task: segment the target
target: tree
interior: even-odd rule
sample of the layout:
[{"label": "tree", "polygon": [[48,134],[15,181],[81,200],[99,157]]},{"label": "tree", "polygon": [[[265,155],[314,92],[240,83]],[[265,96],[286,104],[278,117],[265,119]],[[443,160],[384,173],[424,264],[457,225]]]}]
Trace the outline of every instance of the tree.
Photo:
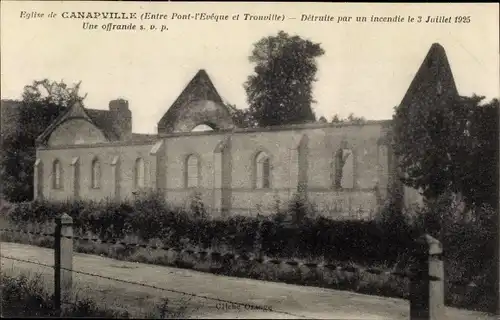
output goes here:
[{"label": "tree", "polygon": [[319,123],[328,123],[328,122],[324,116],[321,116],[318,120]]},{"label": "tree", "polygon": [[252,114],[248,108],[246,109],[240,109],[236,108],[236,106],[228,104],[227,106],[230,110],[233,121],[237,127],[244,128],[250,128],[258,126],[258,124],[254,118],[253,118]]},{"label": "tree", "polygon": [[322,56],[324,52],[319,43],[314,43],[309,40],[305,40],[297,36],[291,36],[281,30],[276,36],[265,37],[255,43],[252,53],[249,59],[251,63],[255,63],[254,74],[250,75],[244,86],[252,115],[260,126],[268,126],[284,124],[295,124],[316,121],[311,105],[315,102],[312,96],[312,85],[317,71],[316,58]]},{"label": "tree", "polygon": [[354,113],[350,113],[347,119],[348,122],[355,123],[364,123],[366,121],[364,117],[358,117],[353,114]]},{"label": "tree", "polygon": [[62,107],[68,107],[78,99],[82,100],[86,97],[79,97],[78,94],[81,82],[76,84],[72,87],[68,87],[62,80],[59,82],[51,81],[47,79],[36,80],[30,85],[26,85],[22,94],[22,99],[24,104],[33,104],[56,105]]},{"label": "tree", "polygon": [[[452,174],[452,181],[453,191],[460,192],[468,204],[477,205],[489,204],[494,207],[498,202],[498,191],[497,187],[498,181],[498,169],[499,155],[498,150],[499,140],[499,99],[494,99],[486,104],[481,104],[485,97],[474,96],[463,101],[465,105],[463,114],[468,116],[465,122],[465,128],[461,137],[462,128],[454,128],[451,133],[456,133],[455,139],[450,138],[450,146],[452,157],[458,159],[459,163],[454,163]],[[456,139],[457,135],[462,139]]]},{"label": "tree", "polygon": [[78,96],[79,83],[70,88],[63,82],[53,82],[46,79],[39,81],[35,81],[30,85],[26,85],[22,94],[22,99],[15,108],[19,108],[18,125],[11,130],[2,132],[2,151],[0,159],[0,175],[2,182],[2,194],[7,200],[15,202],[31,200],[33,195],[33,173],[36,154],[36,139],[59,115],[65,109],[78,99],[84,99]]},{"label": "tree", "polygon": [[337,114],[335,114],[332,119],[331,123],[340,123],[344,121],[342,120],[341,120]]},{"label": "tree", "polygon": [[453,97],[431,103],[423,104],[417,108],[397,107],[393,119],[393,147],[395,154],[398,158],[402,182],[408,186],[422,191],[425,198],[436,199],[447,191],[451,191],[462,195],[468,207],[486,204],[495,205],[496,183],[498,179],[497,167],[498,161],[498,116],[499,104],[497,98],[486,104],[480,104],[485,98],[474,95],[470,97]]},{"label": "tree", "polygon": [[366,122],[366,120],[364,117],[360,117],[356,116],[352,113],[351,112],[347,118],[340,118],[336,113],[332,118],[331,124],[332,123],[356,123],[361,124]]}]

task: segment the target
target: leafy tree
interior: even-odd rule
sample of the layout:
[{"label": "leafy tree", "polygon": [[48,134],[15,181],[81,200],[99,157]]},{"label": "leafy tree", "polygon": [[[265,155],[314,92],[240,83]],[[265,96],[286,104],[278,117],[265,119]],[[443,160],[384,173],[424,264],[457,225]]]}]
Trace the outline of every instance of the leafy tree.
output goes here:
[{"label": "leafy tree", "polygon": [[344,121],[342,120],[341,120],[337,114],[335,114],[332,119],[331,123],[340,123]]},{"label": "leafy tree", "polygon": [[324,116],[321,116],[318,121],[320,123],[327,123],[328,122]]},{"label": "leafy tree", "polygon": [[496,200],[496,185],[498,178],[497,168],[498,160],[498,114],[499,104],[497,98],[486,104],[480,104],[485,98],[474,95],[470,97],[452,97],[432,103],[422,104],[418,108],[396,107],[393,119],[393,146],[396,157],[398,156],[402,182],[408,186],[421,190],[424,196],[429,199],[436,199],[447,191],[451,191],[462,195],[468,207],[485,204],[494,205]]},{"label": "leafy tree", "polygon": [[250,109],[239,109],[237,108],[233,105],[228,105],[229,110],[230,109],[234,123],[239,127],[242,128],[249,128],[256,127],[258,124],[250,111]]},{"label": "leafy tree", "polygon": [[322,56],[324,52],[319,43],[314,43],[309,40],[305,40],[297,36],[291,36],[281,30],[276,36],[265,37],[254,44],[250,62],[255,63],[254,74],[250,75],[244,86],[252,115],[260,126],[268,126],[284,124],[295,124],[316,121],[311,105],[315,102],[312,96],[312,85],[317,71],[316,58]]},{"label": "leafy tree", "polygon": [[15,202],[31,200],[33,196],[33,173],[36,154],[36,139],[59,115],[64,109],[72,104],[77,99],[83,99],[77,95],[80,84],[70,87],[62,82],[53,82],[46,79],[39,81],[35,81],[30,85],[25,86],[21,100],[17,106],[19,113],[17,121],[18,125],[14,126],[12,130],[2,132],[2,151],[0,159],[0,175],[2,182],[2,194],[7,200]]},{"label": "leafy tree", "polygon": [[467,116],[462,136],[457,135],[462,132],[462,128],[458,127],[454,127],[451,133],[458,132],[454,139],[450,138],[451,157],[458,159],[458,163],[454,163],[451,183],[453,191],[462,193],[467,203],[480,206],[486,204],[495,207],[498,202],[498,192],[497,188],[498,180],[498,168],[499,156],[498,152],[499,138],[499,113],[499,100],[495,99],[482,105],[483,97],[474,96],[463,101],[465,105],[463,114]]},{"label": "leafy tree", "polygon": [[366,121],[364,117],[358,117],[356,116],[352,113],[351,112],[347,118],[348,123],[349,122],[358,123],[362,123]]},{"label": "leafy tree", "polygon": [[85,99],[78,96],[78,92],[81,84],[81,82],[76,84],[72,87],[68,87],[68,85],[62,81],[58,82],[45,79],[41,80],[36,80],[30,85],[26,85],[22,94],[22,99],[24,104],[35,104],[56,105],[62,107],[67,107],[69,106],[78,99]]},{"label": "leafy tree", "polygon": [[351,112],[347,118],[340,118],[336,113],[332,118],[331,124],[332,123],[365,123],[366,121],[367,120],[363,117],[360,117],[356,116],[352,113]]}]

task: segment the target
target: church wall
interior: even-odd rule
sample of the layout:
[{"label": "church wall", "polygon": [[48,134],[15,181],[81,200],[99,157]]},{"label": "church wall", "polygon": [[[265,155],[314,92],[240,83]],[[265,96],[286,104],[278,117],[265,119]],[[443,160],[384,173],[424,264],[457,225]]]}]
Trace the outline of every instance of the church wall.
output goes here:
[{"label": "church wall", "polygon": [[[244,214],[269,213],[274,211],[278,202],[283,208],[296,192],[298,176],[297,149],[302,138],[308,135],[308,167],[307,174],[308,194],[320,211],[331,212],[336,207],[338,211],[355,211],[361,208],[368,214],[378,206],[376,194],[373,190],[378,180],[382,189],[387,178],[379,175],[388,173],[388,169],[380,170],[377,143],[383,129],[379,123],[360,126],[325,127],[319,128],[301,128],[289,130],[276,130],[241,132],[231,133],[231,163],[223,169],[230,170],[231,182],[230,198],[231,214]],[[169,201],[177,205],[188,206],[194,192],[199,192],[207,208],[213,208],[218,188],[215,181],[216,174],[214,150],[229,134],[211,132],[207,134],[182,134],[165,137],[166,157],[166,196]],[[352,149],[355,154],[356,186],[351,190],[338,191],[333,189],[332,174],[333,153],[341,146],[341,141],[346,141],[347,147]],[[271,158],[271,187],[266,189],[255,189],[253,185],[253,174],[254,158],[260,150],[268,153]],[[200,160],[200,183],[198,188],[185,188],[186,157],[190,154],[196,154]],[[382,160],[381,165],[387,167],[387,162]]]},{"label": "church wall", "polygon": [[[195,193],[199,194],[205,206],[217,216],[222,202],[230,206],[229,214],[254,215],[258,212],[268,214],[275,211],[277,204],[284,208],[297,191],[299,180],[306,179],[307,196],[320,212],[333,218],[356,217],[355,213],[362,208],[366,217],[377,208],[378,202],[374,186],[380,179],[382,189],[388,179],[379,175],[389,173],[386,160],[380,163],[385,169],[381,171],[377,142],[382,133],[382,126],[379,122],[364,125],[311,127],[306,126],[280,130],[276,128],[248,131],[174,134],[162,137],[164,152],[157,158],[150,153],[157,140],[144,144],[109,143],[105,144],[59,147],[38,150],[38,158],[43,164],[43,193],[46,199],[63,200],[74,195],[74,181],[68,177],[73,174],[71,163],[78,156],[80,186],[77,194],[83,199],[100,200],[105,198],[122,199],[133,197],[135,160],[139,157],[144,158],[146,173],[145,186],[153,188],[157,185],[170,203],[188,208]],[[334,153],[341,147],[353,150],[354,161],[352,177],[355,182],[352,189],[337,190],[333,188]],[[265,151],[271,158],[270,188],[256,189],[253,183],[254,160],[259,151]],[[195,155],[198,159],[199,182],[197,187],[191,188],[186,185],[186,161],[188,155]],[[61,190],[52,189],[52,163],[57,156],[64,169],[63,177],[64,185]],[[91,163],[95,156],[101,161],[101,185],[98,190],[91,187]],[[230,137],[228,156],[225,161],[217,160],[216,148]],[[228,182],[229,191],[221,192],[221,170],[226,170],[225,178],[230,177]],[[304,149],[306,161],[299,161],[299,143]],[[308,168],[299,168],[299,164]],[[119,186],[117,192],[115,181]],[[221,197],[227,200],[221,202]]]},{"label": "church wall", "polygon": [[88,121],[81,119],[73,119],[65,122],[58,126],[51,135],[48,141],[48,146],[56,146],[78,144],[84,144],[101,143],[106,142],[106,138],[100,130]]},{"label": "church wall", "polygon": [[[183,135],[164,139],[166,151],[165,161],[166,171],[165,181],[166,189],[166,199],[172,204],[185,207],[189,206],[194,193],[199,193],[204,204],[207,208],[211,209],[213,205],[214,165],[214,151],[216,147],[223,139],[225,135],[202,135],[197,134],[193,135]],[[199,187],[187,188],[185,184],[186,164],[186,160],[189,155],[193,155],[198,158],[199,168]]]},{"label": "church wall", "polygon": [[[307,187],[310,200],[317,204],[319,210],[330,210],[333,203],[341,201],[344,205],[338,207],[355,209],[362,207],[366,211],[376,208],[377,202],[373,189],[378,180],[384,180],[379,177],[377,141],[381,135],[381,124],[371,124],[360,126],[325,127],[321,128],[256,132],[248,133],[238,133],[233,136],[232,142],[233,162],[232,175],[233,179],[232,204],[235,211],[248,211],[248,208],[259,208],[264,211],[269,211],[276,207],[277,199],[283,206],[291,199],[296,191],[298,170],[293,167],[298,165],[293,159],[300,141],[304,135],[308,135],[308,154]],[[333,154],[341,145],[341,141],[346,141],[348,148],[352,149],[356,155],[355,161],[357,184],[354,190],[336,192],[332,187],[332,170]],[[269,190],[252,189],[251,182],[252,160],[258,150],[269,152],[272,158],[271,186]]]},{"label": "church wall", "polygon": [[377,124],[371,124],[369,125],[359,125],[336,127],[329,127],[322,129],[309,130],[307,133],[309,136],[310,161],[309,178],[309,189],[330,189],[333,182],[330,176],[332,165],[334,168],[334,153],[341,147],[341,143],[345,140],[347,149],[351,149],[355,155],[354,159],[355,173],[354,177],[356,188],[361,189],[372,189],[379,178],[377,170],[378,166],[377,149],[377,141],[381,135],[381,126]]},{"label": "church wall", "polygon": [[[241,214],[249,214],[254,215],[258,212],[262,214],[274,211],[278,199],[281,204],[285,204],[291,196],[290,189],[294,192],[296,188],[293,184],[297,177],[291,177],[293,152],[294,154],[301,138],[301,133],[294,130],[288,130],[286,131],[279,131],[240,133],[233,136],[232,142],[232,154],[233,158],[232,177],[232,202],[233,212]],[[253,187],[253,173],[254,159],[261,150],[269,155],[271,160],[270,181],[270,189],[257,189]]]},{"label": "church wall", "polygon": [[326,190],[324,191],[309,192],[309,198],[316,207],[317,212],[326,217],[337,219],[368,219],[374,216],[379,205],[375,193],[371,191],[355,190],[357,191],[338,191]]},{"label": "church wall", "polygon": [[[73,187],[74,178],[72,162],[78,157],[79,174],[77,179],[79,180],[78,195],[80,199],[95,200],[102,200],[108,198],[122,200],[133,197],[134,186],[133,182],[135,162],[138,157],[144,158],[145,167],[145,186],[150,186],[151,182],[150,174],[154,174],[151,167],[151,158],[149,154],[153,144],[144,145],[107,145],[85,146],[78,147],[74,146],[37,150],[37,157],[43,164],[43,194],[46,199],[62,201],[70,198],[74,198]],[[53,175],[52,164],[57,158],[60,162],[62,167],[62,188],[58,189],[53,188]],[[92,170],[92,163],[93,159],[98,159],[100,164],[100,183],[99,188],[92,188],[91,182]],[[115,177],[112,170],[114,160],[118,156],[119,175]],[[118,195],[115,194],[115,181],[119,184]]]}]

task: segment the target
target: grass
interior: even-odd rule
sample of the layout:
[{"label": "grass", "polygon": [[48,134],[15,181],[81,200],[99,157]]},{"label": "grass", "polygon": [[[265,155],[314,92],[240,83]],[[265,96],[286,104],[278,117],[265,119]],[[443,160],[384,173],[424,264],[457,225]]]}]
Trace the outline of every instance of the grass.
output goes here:
[{"label": "grass", "polygon": [[[142,307],[139,313],[136,312],[136,308],[128,303],[122,306],[110,303],[106,306],[106,299],[101,297],[97,297],[96,288],[84,293],[84,297],[76,293],[71,300],[64,303],[60,314],[55,310],[53,300],[52,290],[47,288],[51,281],[45,281],[43,273],[32,275],[23,271],[19,272],[5,272],[3,269],[0,274],[1,292],[2,317],[88,317],[111,318],[142,318],[152,319],[177,318],[186,316],[187,304],[180,304],[180,307],[173,307],[168,299],[164,298],[160,300],[156,299],[153,303]],[[114,295],[113,288],[106,295]]]},{"label": "grass", "polygon": [[128,313],[98,307],[96,303],[90,299],[71,301],[62,308],[61,315],[55,310],[52,296],[45,288],[43,280],[39,277],[30,278],[25,274],[14,276],[8,275],[2,272],[0,275],[0,280],[2,284],[2,295],[1,299],[2,307],[2,317],[56,317],[60,315],[67,317],[93,317],[116,318],[129,318]]}]

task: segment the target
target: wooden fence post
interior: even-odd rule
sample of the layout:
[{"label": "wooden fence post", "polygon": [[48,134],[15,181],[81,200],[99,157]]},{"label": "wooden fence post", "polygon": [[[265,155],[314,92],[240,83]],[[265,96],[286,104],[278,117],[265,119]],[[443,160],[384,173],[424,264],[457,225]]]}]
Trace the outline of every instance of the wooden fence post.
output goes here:
[{"label": "wooden fence post", "polygon": [[54,255],[55,260],[54,264],[55,286],[54,303],[57,311],[61,313],[62,307],[62,302],[67,301],[71,298],[72,284],[72,273],[73,247],[73,219],[68,214],[64,213],[61,216],[56,218],[55,242]]},{"label": "wooden fence post", "polygon": [[426,234],[420,237],[417,241],[415,256],[416,261],[412,269],[412,275],[410,285],[410,320],[436,320],[444,319],[445,315],[444,302],[444,271],[442,257],[442,245],[438,240]]}]

